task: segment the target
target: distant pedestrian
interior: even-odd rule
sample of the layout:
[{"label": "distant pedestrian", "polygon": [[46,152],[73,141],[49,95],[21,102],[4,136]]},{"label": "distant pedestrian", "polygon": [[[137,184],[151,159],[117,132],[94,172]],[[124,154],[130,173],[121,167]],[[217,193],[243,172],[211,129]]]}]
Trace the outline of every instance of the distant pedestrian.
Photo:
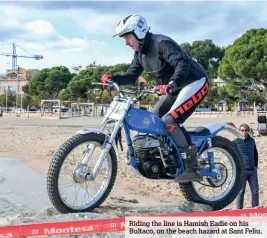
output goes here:
[{"label": "distant pedestrian", "polygon": [[120,145],[121,151],[123,151],[122,139],[122,135],[121,132],[122,128],[120,126],[120,130],[119,128],[116,138],[115,136],[115,142],[118,149],[118,142]]},{"label": "distant pedestrian", "polygon": [[[118,150],[118,143],[120,146],[121,151],[123,151],[122,139],[122,135],[121,132],[122,128],[120,127],[117,134],[115,138],[115,143]],[[108,131],[108,135],[111,136],[111,132],[109,128]]]},{"label": "distant pedestrian", "polygon": [[259,205],[259,195],[258,172],[258,153],[256,144],[254,139],[249,133],[250,129],[248,125],[246,124],[241,124],[239,128],[240,132],[242,133],[245,138],[243,139],[239,139],[241,138],[236,139],[235,142],[242,156],[244,163],[244,167],[245,171],[244,172],[243,185],[239,194],[237,198],[237,209],[241,209],[243,208],[244,196],[246,188],[246,184],[248,180],[252,196],[251,203],[252,208],[253,207],[258,207]]},{"label": "distant pedestrian", "polygon": [[104,115],[104,108],[102,107],[100,114],[101,117],[105,116]]}]

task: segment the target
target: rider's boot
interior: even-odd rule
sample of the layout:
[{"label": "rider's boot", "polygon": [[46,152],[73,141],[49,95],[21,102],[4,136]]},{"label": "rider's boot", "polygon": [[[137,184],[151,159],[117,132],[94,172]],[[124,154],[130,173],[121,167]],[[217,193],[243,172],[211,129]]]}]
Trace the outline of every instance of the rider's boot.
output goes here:
[{"label": "rider's boot", "polygon": [[[197,169],[198,164],[197,155],[197,149],[195,145],[188,145],[189,138],[186,138],[185,134],[182,131],[182,125],[180,129],[177,124],[171,123],[166,124],[166,126],[170,128],[168,130],[172,136],[182,155],[185,169],[183,173],[176,178],[175,177],[175,181],[180,182],[200,181],[203,180],[203,176],[198,173],[196,167]],[[182,137],[184,137],[184,143],[180,142],[182,141]]]},{"label": "rider's boot", "polygon": [[197,149],[195,145],[193,145],[185,148],[181,148],[180,151],[182,155],[184,164],[184,169],[185,169],[183,173],[177,177],[175,179],[176,182],[181,182],[179,183],[186,182],[195,181],[199,181],[203,180],[203,176],[202,175],[198,173],[197,169],[198,165],[197,154]]}]

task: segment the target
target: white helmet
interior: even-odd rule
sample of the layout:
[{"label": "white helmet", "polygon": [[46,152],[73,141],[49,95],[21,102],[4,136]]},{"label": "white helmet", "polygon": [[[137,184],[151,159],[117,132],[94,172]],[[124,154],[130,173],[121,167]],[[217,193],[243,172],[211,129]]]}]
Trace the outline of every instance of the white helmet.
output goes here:
[{"label": "white helmet", "polygon": [[137,39],[137,40],[141,40],[145,38],[146,35],[149,30],[149,28],[145,19],[145,18],[138,14],[133,14],[126,17],[126,18],[120,21],[119,22],[116,27],[115,32],[113,35],[113,37],[118,35],[121,37],[128,33],[132,33]]}]

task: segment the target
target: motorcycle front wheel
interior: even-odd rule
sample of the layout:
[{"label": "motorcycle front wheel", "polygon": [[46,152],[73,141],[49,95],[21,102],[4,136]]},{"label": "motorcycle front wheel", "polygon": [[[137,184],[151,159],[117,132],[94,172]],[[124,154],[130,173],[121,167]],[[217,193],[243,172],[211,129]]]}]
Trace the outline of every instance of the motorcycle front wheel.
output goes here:
[{"label": "motorcycle front wheel", "polygon": [[[94,180],[87,179],[86,175],[90,174],[95,166],[96,162],[102,151],[104,143],[107,135],[99,133],[89,133],[84,135],[78,134],[73,136],[64,143],[54,155],[50,164],[47,175],[47,190],[49,198],[53,206],[61,213],[66,213],[89,212],[98,207],[103,203],[110,193],[114,185],[117,174],[117,159],[115,151],[112,146],[99,172]],[[81,163],[82,158],[88,153],[91,153],[88,164]],[[66,177],[62,179],[63,184],[60,184],[61,178],[61,173],[66,173]],[[103,177],[103,182],[97,183],[98,177]],[[80,152],[82,153],[77,156],[78,161],[74,161],[75,157]],[[98,155],[92,156],[95,151],[99,152]],[[106,163],[106,171],[104,171],[105,165]],[[90,151],[94,148],[93,153]],[[94,189],[97,192],[93,193]],[[93,159],[97,159],[94,162]]]}]

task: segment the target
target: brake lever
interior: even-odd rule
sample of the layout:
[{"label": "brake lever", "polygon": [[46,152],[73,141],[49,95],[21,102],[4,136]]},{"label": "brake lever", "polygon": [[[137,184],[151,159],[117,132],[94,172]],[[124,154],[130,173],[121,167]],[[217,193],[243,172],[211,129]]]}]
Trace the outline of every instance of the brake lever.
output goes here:
[{"label": "brake lever", "polygon": [[97,83],[93,82],[92,85],[98,85],[107,86],[111,86],[109,84],[99,83]]},{"label": "brake lever", "polygon": [[155,94],[159,96],[163,95],[160,93],[161,92],[157,90],[155,93],[153,90],[149,90],[146,92],[153,94],[151,95]]},{"label": "brake lever", "polygon": [[155,93],[159,96],[163,95],[158,91]]},{"label": "brake lever", "polygon": [[136,101],[141,101],[142,100],[142,96],[140,95],[136,97]]}]

